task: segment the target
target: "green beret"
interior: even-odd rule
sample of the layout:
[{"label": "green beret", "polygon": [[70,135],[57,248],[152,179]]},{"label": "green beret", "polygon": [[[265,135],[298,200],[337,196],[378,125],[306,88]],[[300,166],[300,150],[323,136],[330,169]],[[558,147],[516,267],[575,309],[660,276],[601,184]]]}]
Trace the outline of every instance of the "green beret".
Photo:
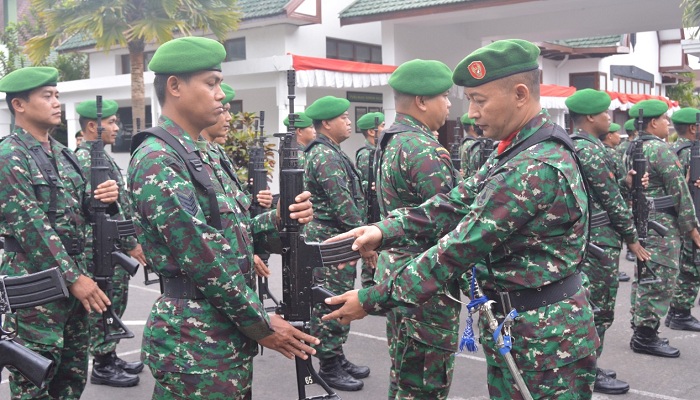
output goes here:
[{"label": "green beret", "polygon": [[629,116],[635,118],[639,117],[639,110],[642,109],[644,118],[655,118],[661,116],[668,110],[668,106],[664,101],[653,99],[642,101],[634,105],[629,111]]},{"label": "green beret", "polygon": [[468,113],[465,113],[461,118],[460,120],[463,126],[470,125],[475,125],[475,121],[473,118],[469,118]]},{"label": "green beret", "polygon": [[[306,128],[312,125],[313,124],[313,120],[307,116],[304,112],[300,112],[298,113],[294,113],[298,116],[295,120],[295,128]],[[289,119],[287,115],[284,120],[283,122],[285,126],[289,127]]]},{"label": "green beret", "polygon": [[362,130],[367,130],[375,128],[375,118],[378,118],[380,124],[384,122],[384,114],[380,112],[369,113],[365,114],[357,120],[357,127]]},{"label": "green beret", "polygon": [[427,60],[415,59],[402,64],[393,72],[388,81],[389,85],[398,92],[418,96],[434,96],[445,92],[453,86],[452,77],[452,72],[448,66],[440,61],[432,60]]},{"label": "green beret", "polygon": [[619,124],[615,123],[611,123],[609,128],[608,131],[610,133],[612,133],[620,131],[621,127]]},{"label": "green beret", "polygon": [[690,107],[686,107],[673,113],[671,119],[674,124],[696,124],[696,115],[700,114],[700,110]]},{"label": "green beret", "polygon": [[156,51],[148,65],[149,69],[157,74],[178,74],[214,70],[221,71],[221,62],[226,58],[226,52],[224,46],[216,40],[202,37],[182,37],[167,42],[160,46]]},{"label": "green beret", "polygon": [[51,67],[25,67],[11,72],[0,79],[0,92],[11,93],[18,93],[32,90],[39,87],[48,86],[56,86],[58,79],[58,69]]},{"label": "green beret", "polygon": [[220,102],[225,105],[231,102],[235,97],[235,91],[230,85],[223,83],[222,82],[221,87],[221,88],[225,95],[225,98]]},{"label": "green beret", "polygon": [[[91,119],[97,119],[97,111],[96,100],[89,100],[79,103],[76,107],[76,111],[81,117]],[[116,114],[119,107],[116,101],[110,100],[103,100],[102,105],[102,117],[105,118],[110,117]]]},{"label": "green beret", "polygon": [[636,131],[636,123],[634,119],[630,119],[626,121],[624,125],[624,129],[627,131]]},{"label": "green beret", "polygon": [[611,103],[611,97],[605,92],[592,89],[583,89],[577,91],[566,99],[565,103],[567,107],[571,112],[582,115],[596,115],[608,110]]},{"label": "green beret", "polygon": [[519,73],[539,69],[538,58],[541,50],[533,43],[518,39],[510,40],[499,40],[476,50],[461,61],[455,69],[452,78],[455,84],[466,87],[476,87],[498,79]]},{"label": "green beret", "polygon": [[329,120],[338,117],[348,110],[350,106],[350,102],[346,99],[330,96],[326,96],[318,99],[308,107],[306,108],[305,113],[308,117],[314,120]]}]

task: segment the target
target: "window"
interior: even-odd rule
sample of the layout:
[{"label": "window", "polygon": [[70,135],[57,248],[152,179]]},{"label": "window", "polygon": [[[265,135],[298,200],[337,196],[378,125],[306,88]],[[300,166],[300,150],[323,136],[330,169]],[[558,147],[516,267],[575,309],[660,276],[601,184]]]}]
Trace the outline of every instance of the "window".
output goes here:
[{"label": "window", "polygon": [[591,72],[589,73],[580,73],[570,74],[569,83],[570,86],[574,86],[578,90],[587,88],[599,90],[605,90],[606,88],[601,88],[601,82],[604,82],[601,76],[605,76],[599,72]]},{"label": "window", "polygon": [[653,86],[650,82],[642,80],[631,78],[616,76],[614,76],[612,80],[612,90],[628,94],[659,94],[657,93],[652,93]]},{"label": "window", "polygon": [[[122,74],[131,74],[130,54],[126,54],[121,56],[121,68]],[[149,71],[148,66],[155,52],[156,51],[145,51],[144,54],[144,71]]]},{"label": "window", "polygon": [[224,42],[224,46],[226,51],[226,55],[225,62],[233,61],[237,61],[246,60],[246,44],[245,37],[240,38],[230,39]]},{"label": "window", "polygon": [[357,42],[346,41],[342,40],[327,38],[327,58],[362,62],[380,64],[382,63],[381,46]]}]

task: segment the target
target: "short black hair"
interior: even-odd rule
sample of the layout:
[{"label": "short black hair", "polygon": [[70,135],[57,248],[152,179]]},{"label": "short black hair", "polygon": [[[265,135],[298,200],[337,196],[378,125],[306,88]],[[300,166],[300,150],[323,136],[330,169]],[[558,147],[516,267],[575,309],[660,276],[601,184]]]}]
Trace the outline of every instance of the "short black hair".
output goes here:
[{"label": "short black hair", "polygon": [[6,96],[6,100],[8,107],[10,111],[13,116],[15,115],[15,111],[12,105],[12,100],[16,98],[18,98],[28,102],[30,97],[31,90],[27,91],[26,91],[14,93],[7,93]]},{"label": "short black hair", "polygon": [[153,83],[157,98],[161,107],[164,105],[165,101],[166,86],[168,78],[171,76],[174,76],[181,80],[185,82],[189,82],[194,73],[185,73],[183,74],[156,74]]},{"label": "short black hair", "polygon": [[[96,121],[96,119],[92,119],[81,116],[80,116],[78,121],[81,128],[81,130],[86,130],[88,122],[92,121]],[[77,138],[77,134],[76,132],[76,136]]]},{"label": "short black hair", "polygon": [[686,135],[688,132],[691,125],[692,124],[686,124],[674,123],[674,127],[678,135]]}]

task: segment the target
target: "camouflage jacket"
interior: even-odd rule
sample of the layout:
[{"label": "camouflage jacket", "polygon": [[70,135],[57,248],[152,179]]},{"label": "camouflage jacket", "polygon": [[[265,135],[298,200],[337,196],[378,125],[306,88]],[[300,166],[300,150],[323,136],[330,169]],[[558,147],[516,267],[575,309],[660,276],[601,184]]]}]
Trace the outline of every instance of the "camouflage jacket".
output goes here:
[{"label": "camouflage jacket", "polygon": [[684,176],[688,176],[688,172],[690,167],[691,152],[691,148],[687,145],[692,143],[692,141],[684,137],[679,136],[677,140],[673,144],[671,147],[672,151],[676,154],[681,164],[681,168]]},{"label": "camouflage jacket", "polygon": [[341,148],[324,135],[319,133],[316,140],[305,149],[305,169],[304,180],[305,188],[311,193],[314,206],[314,219],[304,228],[307,235],[314,240],[321,239],[313,237],[313,225],[324,225],[334,232],[341,233],[356,227],[362,226],[365,220],[364,197],[359,174]]},{"label": "camouflage jacket", "polygon": [[460,148],[460,154],[462,177],[466,179],[472,176],[474,174],[468,174],[467,167],[471,160],[470,152],[470,148],[473,146],[477,139],[470,136],[466,136],[462,141]]},{"label": "camouflage jacket", "polygon": [[[485,159],[482,162],[482,152],[487,140],[491,140],[486,138],[478,138],[471,141],[465,142],[469,145],[464,148],[464,152],[462,156],[462,167],[463,175],[464,179],[474,176],[483,164],[482,163]],[[497,145],[497,142],[490,141],[494,150]]]},{"label": "camouflage jacket", "polygon": [[362,182],[362,186],[366,192],[369,172],[370,157],[373,157],[375,152],[376,147],[370,143],[366,138],[365,141],[365,146],[361,148],[356,152],[355,161],[356,168],[360,176]]},{"label": "camouflage jacket", "polygon": [[[643,140],[643,153],[647,161],[647,171],[649,175],[649,186],[643,191],[648,198],[657,198],[668,195],[672,195],[676,216],[672,216],[666,213],[650,211],[649,219],[658,221],[669,229],[668,235],[674,236],[685,235],[697,226],[696,215],[685,176],[680,162],[675,153],[666,142],[659,138],[643,131],[637,140]],[[633,148],[629,148],[625,153],[623,159],[626,168],[631,169],[633,162],[632,158]]]},{"label": "camouflage jacket", "polygon": [[188,134],[167,117],[160,117],[159,125],[181,142],[188,152],[197,152],[214,186],[222,223],[222,231],[208,224],[207,217],[211,214],[207,195],[193,181],[182,158],[163,141],[153,136],[147,137],[133,154],[128,171],[128,183],[135,210],[135,219],[139,240],[152,263],[152,269],[164,278],[186,275],[206,297],[202,300],[176,299],[162,296],[155,302],[145,329],[142,346],[146,363],[152,368],[164,371],[194,374],[202,374],[229,369],[252,357],[257,351],[256,340],[271,334],[268,316],[254,290],[245,281],[252,273],[254,248],[266,247],[273,252],[279,252],[279,240],[272,212],[267,212],[250,221],[245,206],[245,196],[221,167],[219,157],[202,141],[194,142]]},{"label": "camouflage jacket", "polygon": [[[109,163],[111,168],[109,172],[110,179],[116,180],[119,190],[119,195],[117,203],[118,209],[118,214],[111,216],[112,219],[123,220],[131,218],[133,214],[133,208],[130,197],[126,191],[125,180],[119,167],[113,158],[105,150],[105,156]],[[76,149],[75,152],[81,167],[82,173],[85,179],[87,192],[91,194],[91,146],[92,142],[83,141]],[[120,241],[122,249],[128,251],[134,249],[137,244],[136,237],[128,237]],[[91,250],[92,244],[92,228],[89,224],[86,226],[87,238],[87,243],[86,248]],[[90,250],[88,256],[92,255]]]},{"label": "camouflage jacket", "polygon": [[12,135],[3,139],[0,143],[0,172],[3,184],[0,190],[1,203],[0,230],[2,234],[14,237],[26,253],[3,252],[0,274],[14,276],[37,272],[58,267],[69,285],[75,282],[80,275],[87,273],[87,265],[85,253],[69,256],[61,238],[72,238],[85,244],[85,228],[88,224],[85,212],[88,200],[85,182],[79,171],[63,152],[75,157],[70,150],[50,137],[50,151],[46,154],[56,168],[58,176],[57,182],[56,219],[52,228],[47,214],[50,203],[50,187],[34,159],[27,150],[32,148],[45,149],[40,142],[20,127],[16,127]]},{"label": "camouflage jacket", "polygon": [[610,220],[610,224],[591,229],[590,237],[592,242],[598,245],[621,248],[620,236],[627,243],[635,243],[638,239],[631,211],[620,191],[619,184],[616,174],[616,165],[603,144],[596,136],[581,130],[576,130],[574,142],[581,165],[583,174],[586,179],[589,192],[589,206],[592,214],[606,212]]},{"label": "camouflage jacket", "polygon": [[[431,131],[427,127],[408,115],[397,114],[394,125],[386,131],[402,130],[392,135],[382,147],[376,184],[382,216],[401,207],[416,207],[436,194],[441,193],[446,194],[460,182],[459,172],[454,170],[449,153],[436,139]],[[434,297],[420,307],[404,309],[402,315],[410,320],[416,331],[428,336],[421,339],[436,346],[450,351],[457,347],[457,333],[460,304],[442,294]],[[390,248],[380,252],[376,275],[377,280],[386,279],[422,252],[431,247],[431,243],[421,238],[414,241],[411,246],[402,248]],[[459,288],[456,280],[451,280],[444,288],[455,298],[459,298]],[[406,130],[407,125],[418,131]]]},{"label": "camouflage jacket", "polygon": [[[383,234],[385,247],[401,242],[402,238],[421,236],[438,243],[378,285],[359,291],[360,302],[367,311],[423,303],[432,297],[447,280],[457,277],[474,264],[481,263],[489,256],[493,275],[480,268],[477,277],[486,289],[493,290],[497,287],[507,291],[537,287],[554,282],[574,274],[585,253],[588,218],[588,202],[583,181],[572,154],[559,143],[546,141],[524,150],[489,175],[487,171],[499,161],[495,151],[473,179],[465,180],[448,194],[437,195],[418,207],[393,211],[386,219],[377,224]],[[546,370],[562,366],[592,354],[598,346],[592,311],[584,292],[581,290],[570,298],[539,309],[521,313],[513,328],[514,344],[512,351],[519,367],[524,370]],[[509,148],[531,136],[537,131],[552,124],[547,111],[543,110],[518,132]],[[482,333],[488,364],[506,367],[490,335]],[[486,332],[485,321],[481,318],[482,332]],[[496,315],[502,315],[495,306]]]}]

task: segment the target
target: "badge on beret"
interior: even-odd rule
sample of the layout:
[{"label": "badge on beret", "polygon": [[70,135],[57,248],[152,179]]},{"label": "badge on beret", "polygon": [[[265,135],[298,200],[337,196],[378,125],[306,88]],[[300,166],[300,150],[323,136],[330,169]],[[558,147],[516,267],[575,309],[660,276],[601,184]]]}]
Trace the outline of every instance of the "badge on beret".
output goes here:
[{"label": "badge on beret", "polygon": [[485,68],[483,63],[480,61],[474,61],[469,65],[468,69],[470,73],[473,78],[479,80],[484,78],[486,74]]}]

